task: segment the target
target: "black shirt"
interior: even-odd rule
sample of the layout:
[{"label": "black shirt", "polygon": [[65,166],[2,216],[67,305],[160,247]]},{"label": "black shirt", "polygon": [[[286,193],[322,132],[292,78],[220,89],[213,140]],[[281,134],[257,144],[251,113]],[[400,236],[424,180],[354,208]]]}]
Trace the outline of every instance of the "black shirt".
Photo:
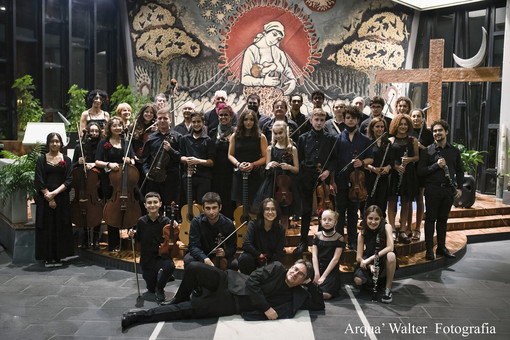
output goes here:
[{"label": "black shirt", "polygon": [[[297,132],[292,137],[293,140],[296,141],[298,140],[299,136],[309,131],[312,127],[310,122],[309,117],[300,112],[295,116],[291,116],[293,115],[290,111],[287,115],[288,119],[292,120],[293,121],[297,124],[298,128]],[[303,123],[308,122],[305,124]]]},{"label": "black shirt", "polygon": [[[209,136],[203,134],[199,138],[195,138],[192,133],[182,137],[180,144],[180,150],[181,156],[191,157],[195,157],[201,159],[209,160],[214,160],[216,150],[216,146]],[[195,176],[203,177],[211,179],[212,177],[212,167],[205,166],[201,165],[197,165]],[[187,171],[187,165],[184,166],[183,176],[186,177]]]},{"label": "black shirt", "polygon": [[[181,155],[179,150],[180,146],[180,141],[181,135],[173,130],[168,131],[164,136],[159,130],[152,133],[148,138],[144,146],[142,157],[144,177],[148,173],[153,161],[156,156],[164,138],[169,138],[170,140],[171,149],[167,152],[170,157],[170,162],[166,169],[167,174],[178,175],[179,174],[180,160]],[[162,152],[166,152],[162,147]]]},{"label": "black shirt", "polygon": [[[344,122],[338,123],[334,120],[336,119],[332,119],[325,122],[324,129],[327,133],[333,136],[336,136],[340,134],[346,127],[345,123]],[[335,127],[336,125],[336,129]],[[338,131],[337,129],[338,127]]]},{"label": "black shirt", "polygon": [[164,240],[162,234],[162,230],[164,226],[170,223],[170,219],[165,216],[159,215],[155,221],[152,221],[148,215],[141,216],[136,224],[135,231],[136,229],[135,239],[141,242],[141,263],[142,267],[152,259],[158,257],[160,253],[158,253],[160,245]]},{"label": "black shirt", "polygon": [[328,169],[331,172],[334,168],[336,162],[335,159],[335,151],[332,152],[327,164],[325,163],[335,143],[335,137],[328,134],[323,130],[317,131],[312,128],[309,132],[305,133],[298,138],[298,158],[300,162],[300,169],[316,169],[318,163],[320,163],[324,170]]},{"label": "black shirt", "polygon": [[183,136],[188,134],[192,132],[192,130],[191,123],[189,129],[186,127],[186,125],[185,121],[182,121],[181,123],[175,126],[174,130]]},{"label": "black shirt", "polygon": [[[432,144],[421,151],[418,164],[418,175],[423,177],[424,186],[431,185],[439,186],[447,183],[444,169],[440,168],[436,161],[441,157],[437,154],[436,144]],[[440,156],[445,159],[452,181],[457,184],[457,188],[462,188],[464,180],[464,171],[460,153],[458,149],[447,142],[444,148],[438,147]]]},{"label": "black shirt", "polygon": [[283,259],[284,251],[285,231],[281,225],[274,226],[268,231],[265,230],[263,221],[257,220],[251,220],[248,225],[247,232],[244,238],[242,249],[253,256],[258,259],[261,253],[268,255],[267,256],[268,262],[276,261],[280,261]]},{"label": "black shirt", "polygon": [[[235,229],[232,221],[220,213],[218,221],[213,225],[210,224],[205,214],[203,213],[193,218],[191,222],[189,236],[189,251],[195,260],[203,262],[209,252],[217,246],[216,239],[219,233],[225,238],[231,234]],[[236,235],[234,234],[223,244],[222,248],[224,249],[226,258],[230,258],[234,256],[236,251],[237,239]]]},{"label": "black shirt", "polygon": [[[432,133],[425,125],[422,130],[421,135],[419,139],[419,141],[422,145],[426,147],[434,143],[434,139]],[[418,139],[418,137],[420,134],[420,128],[414,128],[412,134],[412,136]]]}]

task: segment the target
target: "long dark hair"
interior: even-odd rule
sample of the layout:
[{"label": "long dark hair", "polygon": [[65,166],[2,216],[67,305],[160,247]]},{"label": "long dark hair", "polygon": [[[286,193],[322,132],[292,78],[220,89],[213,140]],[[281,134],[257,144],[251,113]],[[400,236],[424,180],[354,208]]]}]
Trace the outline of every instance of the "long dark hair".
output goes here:
[{"label": "long dark hair", "polygon": [[[259,129],[257,113],[254,111],[249,109],[245,109],[241,114],[237,123],[236,136],[247,136],[249,131],[251,136],[259,136],[260,134],[260,129]],[[245,117],[249,114],[251,114],[254,118],[254,124],[250,131],[245,128],[244,125],[244,121]]]},{"label": "long dark hair", "polygon": [[51,139],[56,136],[59,139],[61,146],[59,151],[61,151],[64,145],[63,146],[63,141],[61,136],[60,134],[55,132],[52,132],[47,135],[46,144],[46,148],[48,152],[50,151],[50,147],[49,146],[51,142]]},{"label": "long dark hair", "polygon": [[134,139],[138,139],[143,135],[146,128],[144,118],[144,113],[147,109],[151,110],[153,114],[153,118],[152,118],[150,123],[149,124],[155,123],[157,110],[153,103],[147,103],[139,110],[138,115],[136,119],[136,128],[134,132]]},{"label": "long dark hair", "polygon": [[372,205],[365,209],[363,216],[363,219],[361,223],[362,229],[362,234],[365,235],[370,232],[375,232],[371,229],[370,229],[367,223],[367,219],[369,214],[375,212],[379,217],[380,215],[381,220],[379,225],[375,231],[379,233],[380,235],[384,237],[385,235],[385,230],[386,220],[385,220],[383,212],[379,206],[375,205]]},{"label": "long dark hair", "polygon": [[272,228],[278,227],[280,223],[281,212],[279,206],[279,205],[275,199],[271,198],[265,198],[261,203],[258,210],[255,223],[264,226],[264,213],[266,206],[267,208],[268,203],[273,203],[275,207],[276,211],[276,217],[273,221],[272,224]]},{"label": "long dark hair", "polygon": [[93,102],[96,95],[100,95],[102,102],[101,109],[106,110],[107,110],[109,103],[108,94],[104,91],[99,89],[95,89],[90,91],[87,95],[86,99],[86,103],[88,108],[92,107]]}]

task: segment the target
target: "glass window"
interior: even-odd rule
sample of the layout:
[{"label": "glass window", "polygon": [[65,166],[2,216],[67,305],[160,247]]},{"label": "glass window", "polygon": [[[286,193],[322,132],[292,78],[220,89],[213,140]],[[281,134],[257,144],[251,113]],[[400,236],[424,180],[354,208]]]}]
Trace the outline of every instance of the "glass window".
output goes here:
[{"label": "glass window", "polygon": [[469,149],[478,149],[479,145],[480,131],[480,115],[481,101],[482,87],[481,83],[469,83],[468,87],[467,106],[468,112],[467,119],[468,137],[466,145]]},{"label": "glass window", "polygon": [[490,105],[489,120],[489,124],[499,124],[500,116],[501,91],[501,83],[491,83],[491,98]]},{"label": "glass window", "polygon": [[475,55],[478,51],[480,47],[482,39],[482,32],[481,27],[485,25],[485,20],[487,13],[487,9],[482,9],[484,10],[470,11],[468,17],[468,44],[469,48],[468,55],[460,57],[465,58],[470,58]]},{"label": "glass window", "polygon": [[504,36],[495,36],[494,39],[493,60],[491,67],[492,66],[493,66],[498,67],[496,66],[502,67],[503,56],[504,42]]},{"label": "glass window", "polygon": [[448,15],[438,15],[436,24],[434,27],[434,31],[433,38],[437,39],[441,38],[445,40],[444,49],[444,67],[452,67],[452,56],[453,50],[454,28],[454,14]]},{"label": "glass window", "polygon": [[505,17],[506,11],[505,7],[499,7],[501,8],[496,8],[495,20],[494,25],[494,30],[497,31],[504,31],[505,25]]}]

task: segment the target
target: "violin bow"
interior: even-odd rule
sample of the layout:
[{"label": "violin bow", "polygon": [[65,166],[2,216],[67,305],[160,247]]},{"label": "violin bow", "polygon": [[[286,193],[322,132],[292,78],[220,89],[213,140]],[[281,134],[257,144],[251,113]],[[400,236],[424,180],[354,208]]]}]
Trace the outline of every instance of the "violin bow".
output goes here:
[{"label": "violin bow", "polygon": [[293,138],[291,137],[298,131],[308,122],[309,122],[309,121],[308,117],[297,129],[290,134],[289,138]]},{"label": "violin bow", "polygon": [[337,143],[339,139],[340,138],[336,138],[332,148],[330,151],[330,152],[327,157],[325,162],[320,169],[319,176],[316,181],[313,187],[314,188],[316,188],[317,187],[319,182],[320,174],[322,174],[323,170],[326,166],[326,165],[329,161],[332,154],[335,149]]},{"label": "violin bow", "polygon": [[426,124],[425,116],[425,112],[432,107],[430,105],[420,110],[424,111],[423,112],[423,116],[422,119],[423,119],[420,130],[418,137],[418,143],[420,140],[424,125]]},{"label": "violin bow", "polygon": [[372,147],[375,144],[386,135],[388,134],[388,132],[384,132],[382,135],[375,140],[366,148],[360,153],[352,160],[343,167],[339,172],[339,174],[343,172],[351,165],[354,160],[359,159],[359,157]]},{"label": "violin bow", "polygon": [[139,281],[137,269],[136,257],[135,246],[135,242],[134,237],[135,236],[131,237],[132,250],[133,254],[133,258],[134,270],[136,278],[137,287],[138,295],[137,300],[136,307],[143,307],[143,299],[141,298]]},{"label": "violin bow", "polygon": [[247,221],[244,222],[230,234],[225,238],[214,248],[206,255],[208,256],[210,255],[224,243],[233,235],[242,227],[247,223],[249,222]]},{"label": "violin bow", "polygon": [[77,122],[76,126],[77,125],[78,132],[79,142],[81,153],[82,156],[84,161],[83,166],[84,173],[85,179],[87,179],[87,175],[86,162],[83,148],[82,139],[82,138],[79,132],[79,125]]},{"label": "violin bow", "polygon": [[[129,150],[131,146],[132,140],[134,136],[134,133],[131,133],[131,134],[127,147],[123,162],[123,171],[125,166],[127,157],[129,153]],[[132,132],[133,131],[134,131],[136,127],[137,120],[134,121]]]}]

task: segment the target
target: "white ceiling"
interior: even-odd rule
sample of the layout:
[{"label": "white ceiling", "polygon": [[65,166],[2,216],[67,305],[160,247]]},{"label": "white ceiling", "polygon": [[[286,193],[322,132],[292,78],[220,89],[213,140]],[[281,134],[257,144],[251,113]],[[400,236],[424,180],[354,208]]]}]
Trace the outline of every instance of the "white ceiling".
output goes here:
[{"label": "white ceiling", "polygon": [[429,10],[446,7],[462,5],[470,3],[480,2],[484,0],[392,0],[395,2],[412,8],[420,11],[424,11]]}]

